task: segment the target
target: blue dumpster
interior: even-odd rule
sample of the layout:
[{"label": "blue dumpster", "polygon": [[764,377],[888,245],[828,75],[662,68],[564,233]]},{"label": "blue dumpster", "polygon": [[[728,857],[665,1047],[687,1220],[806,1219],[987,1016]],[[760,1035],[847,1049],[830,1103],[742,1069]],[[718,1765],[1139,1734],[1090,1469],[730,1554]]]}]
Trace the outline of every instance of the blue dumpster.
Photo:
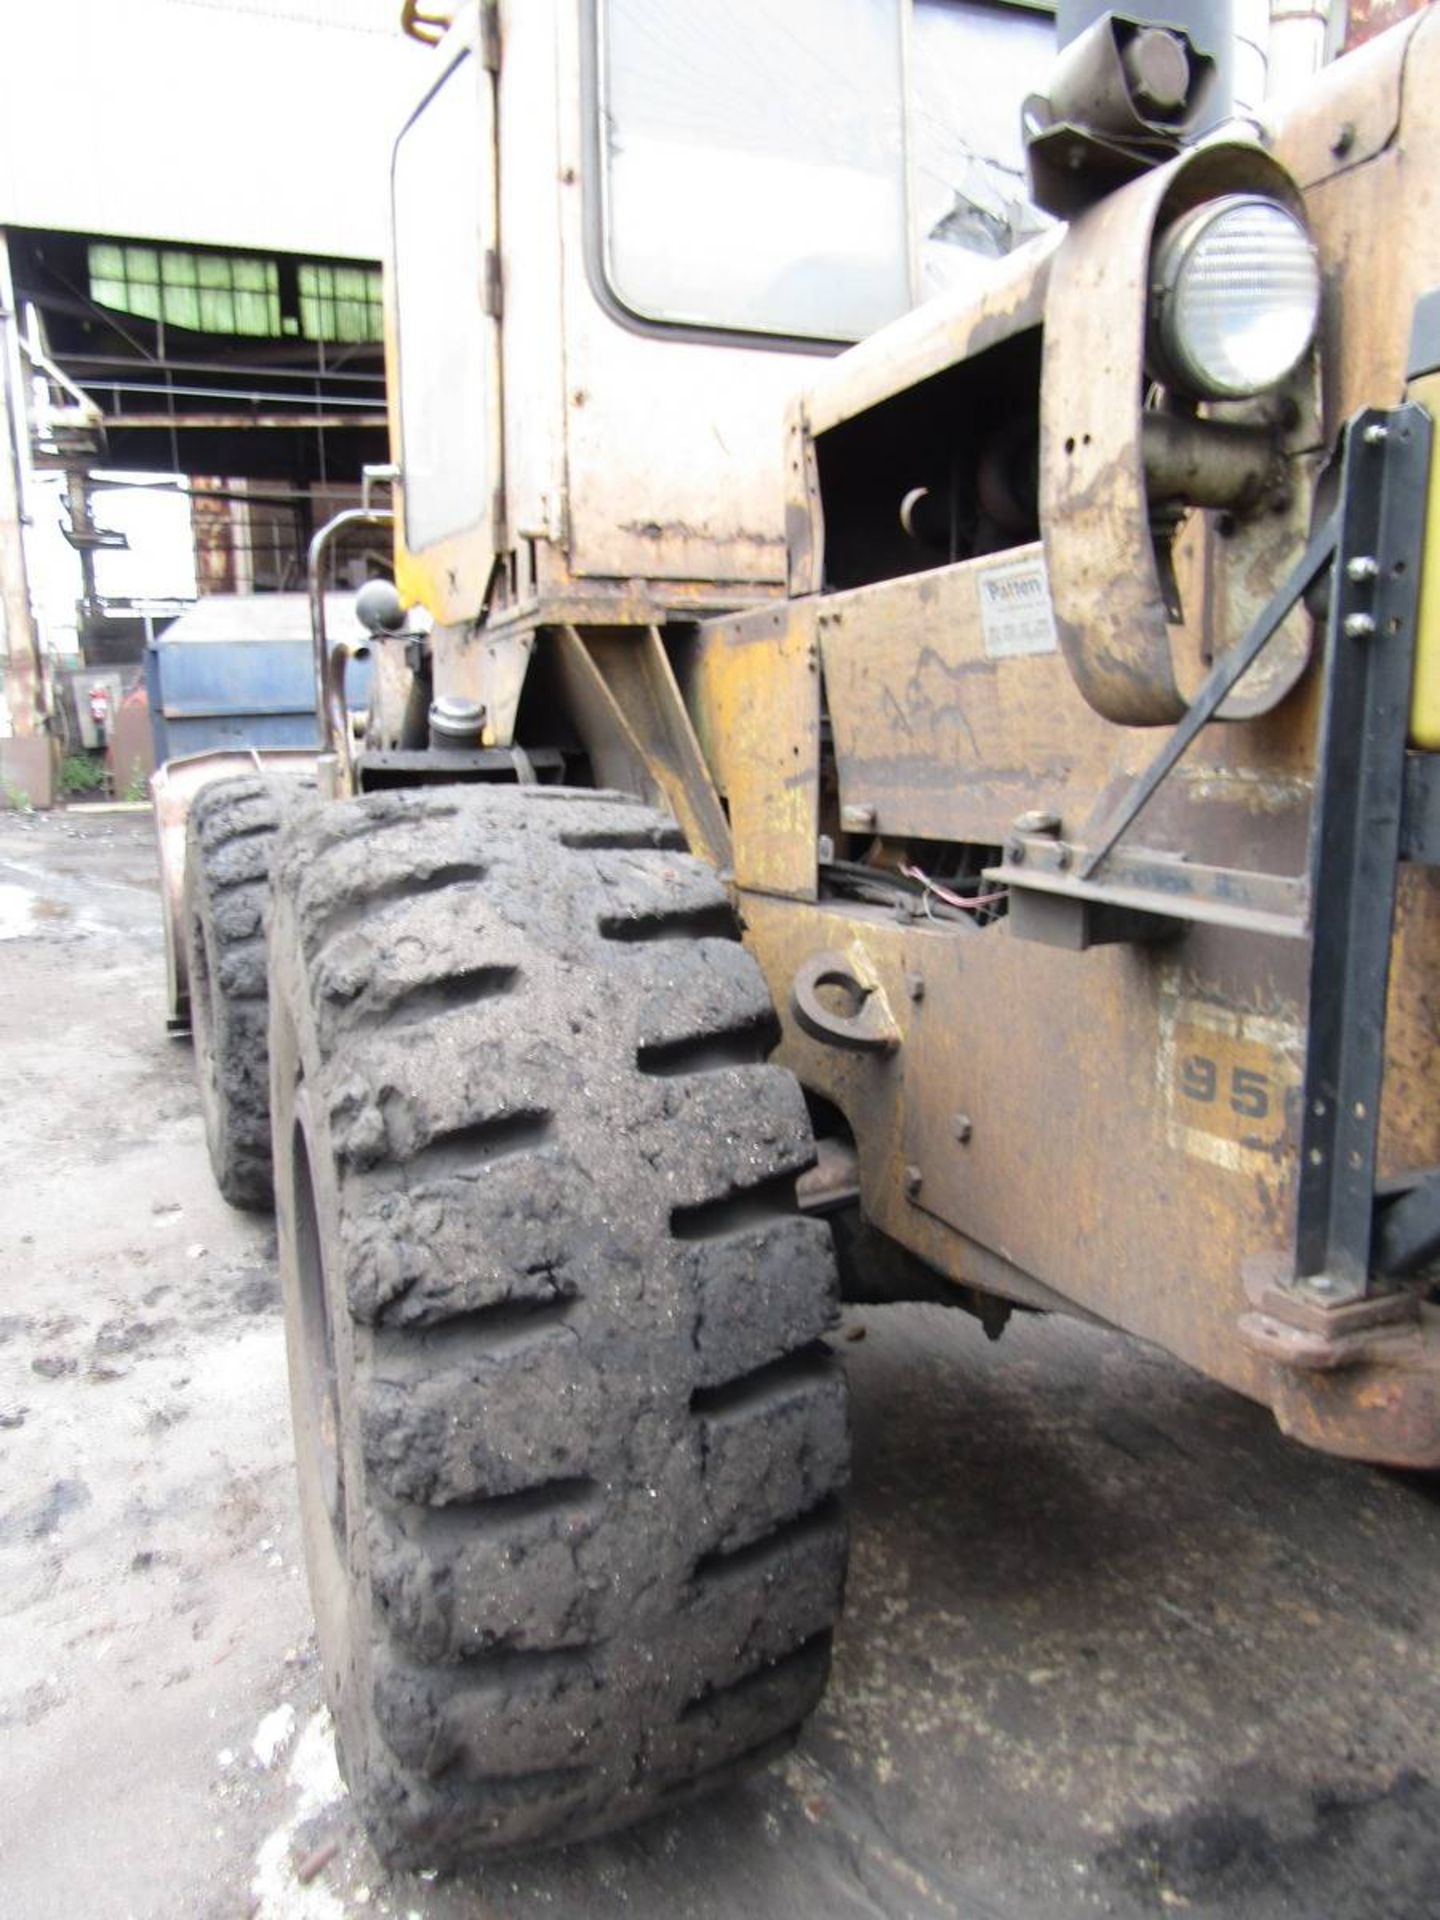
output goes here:
[{"label": "blue dumpster", "polygon": [[[157,765],[185,755],[247,747],[317,747],[313,658],[307,596],[298,593],[244,596],[218,595],[202,598],[161,633],[147,651],[146,672]],[[352,593],[326,596],[327,625],[331,642],[358,631]],[[350,707],[363,708],[368,697],[369,662],[361,660],[352,664],[345,683]]]}]

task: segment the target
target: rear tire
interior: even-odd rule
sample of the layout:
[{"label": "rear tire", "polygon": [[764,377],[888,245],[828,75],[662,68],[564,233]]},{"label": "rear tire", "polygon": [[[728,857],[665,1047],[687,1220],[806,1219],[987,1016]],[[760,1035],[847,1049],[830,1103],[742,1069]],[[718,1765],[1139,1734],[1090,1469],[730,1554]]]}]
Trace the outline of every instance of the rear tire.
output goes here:
[{"label": "rear tire", "polygon": [[306,1551],[326,1678],[349,1788],[384,1859],[437,1868],[474,1854],[567,1841],[633,1821],[782,1750],[822,1693],[843,1582],[848,1439],[843,1378],[820,1338],[837,1310],[829,1230],[793,1211],[793,1179],[814,1153],[798,1083],[764,1060],[776,1028],[760,970],[737,942],[725,893],[667,820],[621,797],[530,788],[389,793],[324,808],[286,833],[276,872],[272,1054],[280,1244]]},{"label": "rear tire", "polygon": [[200,789],[188,820],[182,920],[187,956],[191,1029],[207,1148],[222,1197],[239,1209],[265,1211],[273,1204],[269,1100],[267,961],[265,927],[271,857],[284,819],[315,801],[313,782],[257,775],[220,779]]}]

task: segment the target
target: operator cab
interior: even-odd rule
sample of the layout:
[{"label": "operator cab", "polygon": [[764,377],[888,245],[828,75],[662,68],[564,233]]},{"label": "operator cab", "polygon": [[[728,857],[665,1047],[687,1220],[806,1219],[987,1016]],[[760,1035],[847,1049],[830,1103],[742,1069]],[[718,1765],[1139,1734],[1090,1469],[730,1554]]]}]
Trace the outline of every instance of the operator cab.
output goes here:
[{"label": "operator cab", "polygon": [[769,597],[785,580],[783,440],[786,405],[808,377],[809,359],[870,335],[939,290],[973,294],[1002,258],[1046,224],[1027,199],[1019,106],[1048,73],[1055,34],[1048,10],[987,0],[735,0],[722,11],[701,0],[532,0],[524,6],[465,7],[439,44],[435,77],[395,146],[389,320],[392,441],[403,472],[397,543],[401,592],[445,626],[573,604],[624,619],[714,609]]}]

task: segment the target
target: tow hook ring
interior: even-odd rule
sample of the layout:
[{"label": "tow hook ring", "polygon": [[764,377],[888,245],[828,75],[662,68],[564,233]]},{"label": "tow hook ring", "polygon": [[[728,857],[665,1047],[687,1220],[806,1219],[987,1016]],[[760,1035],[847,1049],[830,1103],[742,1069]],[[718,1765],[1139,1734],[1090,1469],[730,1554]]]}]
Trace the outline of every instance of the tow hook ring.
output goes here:
[{"label": "tow hook ring", "polygon": [[[841,953],[829,949],[812,955],[796,970],[789,997],[794,1018],[802,1031],[819,1042],[858,1052],[892,1053],[899,1045],[899,1036],[879,987],[862,979],[849,959]],[[855,1002],[853,1012],[838,1012],[821,1000],[821,988],[837,988]]]}]

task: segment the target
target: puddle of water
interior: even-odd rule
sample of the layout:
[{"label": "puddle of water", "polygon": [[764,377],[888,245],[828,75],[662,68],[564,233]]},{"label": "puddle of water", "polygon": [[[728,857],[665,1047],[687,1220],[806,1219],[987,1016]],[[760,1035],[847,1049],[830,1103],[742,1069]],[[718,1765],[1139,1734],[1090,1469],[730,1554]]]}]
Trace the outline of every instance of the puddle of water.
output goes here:
[{"label": "puddle of water", "polygon": [[10,883],[0,883],[0,939],[11,939],[23,937],[35,931],[37,898],[28,888]]}]

